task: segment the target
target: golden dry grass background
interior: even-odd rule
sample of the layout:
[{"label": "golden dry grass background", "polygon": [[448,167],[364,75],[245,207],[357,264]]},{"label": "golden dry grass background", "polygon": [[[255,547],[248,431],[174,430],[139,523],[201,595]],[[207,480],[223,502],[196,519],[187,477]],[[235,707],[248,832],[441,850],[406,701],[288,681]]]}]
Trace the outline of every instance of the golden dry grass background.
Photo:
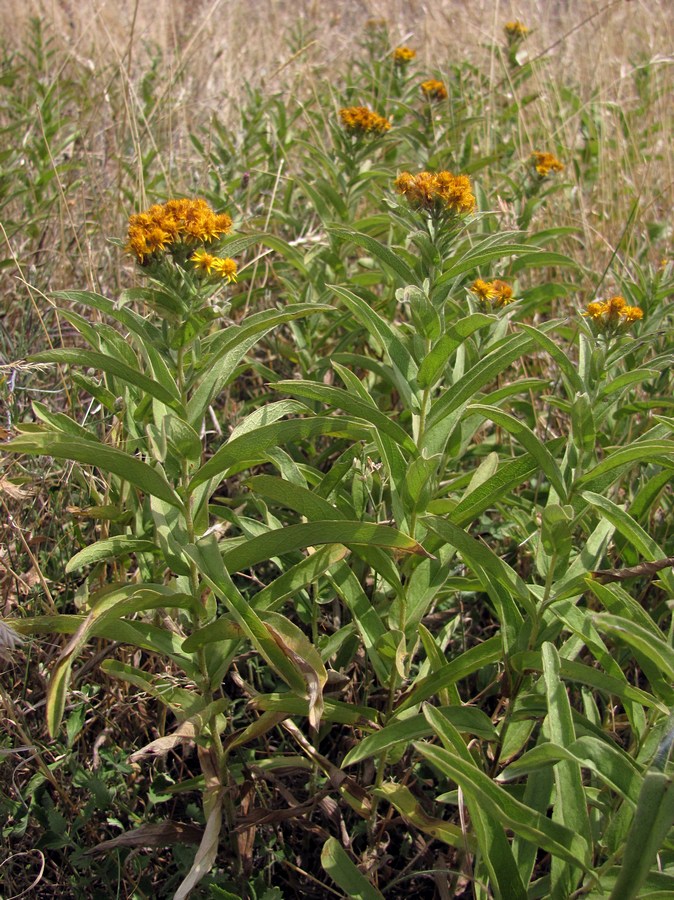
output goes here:
[{"label": "golden dry grass background", "polygon": [[[189,71],[190,80],[200,88],[203,104],[226,91],[234,96],[243,81],[272,84],[281,67],[306,65],[307,58],[336,65],[350,53],[355,35],[359,35],[370,18],[386,18],[392,38],[414,45],[423,63],[438,65],[467,56],[489,58],[489,48],[499,44],[504,22],[517,17],[533,30],[526,45],[531,55],[546,53],[561,72],[567,72],[589,90],[612,85],[617,97],[630,66],[658,58],[671,60],[674,50],[674,18],[671,0],[519,0],[515,3],[496,0],[436,0],[430,3],[413,0],[175,0],[1,0],[4,38],[10,43],[19,41],[28,20],[34,15],[53,25],[69,46],[73,55],[94,66],[115,61],[126,68],[142,61],[147,45],[158,47],[177,69]],[[288,27],[301,21],[313,42],[295,61],[281,38]]]},{"label": "golden dry grass background", "polygon": [[[239,109],[247,85],[309,99],[328,81],[337,85],[357,51],[369,20],[385,18],[392,46],[405,42],[417,50],[419,67],[451,79],[453,66],[468,58],[502,91],[507,89],[508,68],[504,61],[503,24],[518,18],[532,30],[523,48],[530,59],[543,59],[530,83],[535,99],[521,109],[517,147],[524,159],[547,134],[551,147],[575,148],[585,103],[602,110],[604,136],[611,139],[599,155],[599,177],[591,194],[579,198],[570,224],[583,230],[587,244],[604,245],[608,254],[617,244],[638,196],[642,221],[668,219],[674,198],[674,102],[674,0],[471,0],[335,0],[43,0],[1,0],[4,46],[20,48],[31,17],[38,17],[61,50],[62,63],[83,72],[95,102],[88,121],[90,176],[85,180],[93,196],[109,196],[119,223],[128,213],[114,194],[115,177],[102,177],[120,157],[125,126],[134,133],[137,160],[161,136],[156,165],[166,171],[168,186],[177,189],[204,182],[189,137],[215,115],[233,130],[240,128]],[[635,76],[641,69],[658,82],[637,133],[617,129],[621,108],[633,109],[639,104]],[[158,98],[149,114],[138,97],[140,79],[155,60],[160,59]],[[495,137],[486,103],[480,151],[488,155]],[[582,104],[572,115],[558,92],[570,84]],[[146,201],[142,169],[138,163],[138,205]],[[121,94],[127,106],[125,114],[108,96]],[[176,171],[184,173],[183,184],[175,185]],[[622,180],[627,190],[615,192]]]}]

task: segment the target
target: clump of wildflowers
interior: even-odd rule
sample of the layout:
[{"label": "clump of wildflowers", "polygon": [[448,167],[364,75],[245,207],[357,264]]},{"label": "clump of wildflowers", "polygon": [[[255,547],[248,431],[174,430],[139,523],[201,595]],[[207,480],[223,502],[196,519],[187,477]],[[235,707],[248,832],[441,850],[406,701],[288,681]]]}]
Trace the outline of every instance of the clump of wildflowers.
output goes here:
[{"label": "clump of wildflowers", "polygon": [[601,331],[610,331],[629,328],[633,323],[643,318],[643,310],[639,307],[628,305],[625,299],[618,295],[602,301],[596,301],[589,303],[582,315],[590,319],[593,324]]},{"label": "clump of wildflowers", "polygon": [[429,99],[439,101],[446,99],[448,95],[447,89],[445,85],[442,81],[434,79],[430,79],[421,83],[420,87],[425,96]]},{"label": "clump of wildflowers", "polygon": [[134,255],[140,263],[144,263],[147,258],[177,244],[192,244],[198,242],[208,242],[231,230],[232,220],[227,214],[215,214],[206,201],[200,198],[192,200],[184,198],[170,200],[163,204],[154,204],[147,211],[130,216],[126,251]]},{"label": "clump of wildflowers", "polygon": [[415,175],[403,171],[393,183],[397,191],[405,196],[411,206],[429,211],[447,211],[458,214],[472,212],[475,208],[476,203],[468,176],[464,175],[456,176],[447,171],[432,173],[425,171]]},{"label": "clump of wildflowers", "polygon": [[372,134],[380,134],[389,130],[391,126],[389,121],[385,118],[365,107],[350,107],[341,109],[339,114],[343,125],[348,132],[355,135]]},{"label": "clump of wildflowers", "polygon": [[469,290],[477,297],[481,304],[497,307],[503,307],[515,301],[512,287],[504,281],[498,279],[490,282],[480,279],[476,279]]},{"label": "clump of wildflowers", "polygon": [[395,48],[392,54],[393,61],[396,65],[403,66],[407,65],[412,60],[416,57],[416,51],[408,46],[400,46]]},{"label": "clump of wildflowers", "polygon": [[197,270],[207,275],[213,274],[224,279],[229,283],[236,281],[237,271],[237,264],[232,258],[223,258],[215,256],[200,248],[194,252],[190,258],[190,262],[192,262]]},{"label": "clump of wildflowers", "polygon": [[523,40],[528,34],[530,29],[518,20],[514,20],[505,23],[504,30],[509,43]]},{"label": "clump of wildflowers", "polygon": [[542,177],[548,176],[551,172],[556,173],[564,170],[564,164],[559,161],[552,153],[536,151],[531,154],[531,164],[535,169],[538,174]]}]

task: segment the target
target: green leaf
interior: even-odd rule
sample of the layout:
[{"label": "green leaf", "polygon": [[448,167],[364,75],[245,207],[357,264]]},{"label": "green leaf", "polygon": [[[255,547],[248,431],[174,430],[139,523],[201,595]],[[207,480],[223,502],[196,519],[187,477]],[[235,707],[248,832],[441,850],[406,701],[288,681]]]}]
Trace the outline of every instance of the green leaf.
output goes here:
[{"label": "green leaf", "polygon": [[390,361],[396,376],[396,385],[401,395],[410,405],[414,402],[412,386],[416,383],[418,368],[411,355],[393,328],[374,310],[363,300],[351,291],[345,288],[330,284],[330,289],[335,292],[364,328],[370,333],[374,334],[382,346]]},{"label": "green leaf", "polygon": [[111,585],[98,592],[92,599],[95,605],[78,630],[62,651],[52,672],[47,695],[47,719],[49,732],[54,738],[58,731],[63,714],[73,661],[79,653],[91,634],[94,627],[102,622],[120,618],[124,615],[143,610],[167,607],[190,608],[194,599],[188,594],[173,593],[163,585],[146,585],[126,584],[124,585]]},{"label": "green leaf", "polygon": [[364,544],[429,557],[431,557],[417,541],[391,527],[372,523],[331,520],[296,524],[262,534],[224,552],[223,557],[224,564],[230,572],[240,571],[277,556],[311,546],[340,543],[347,545],[354,544]]},{"label": "green leaf", "polygon": [[[122,619],[104,619],[95,621],[90,627],[89,636],[131,645],[172,659],[191,678],[197,678],[200,672],[190,656],[183,652],[182,647],[183,640],[180,636],[147,622],[129,621]],[[5,620],[13,630],[21,634],[39,635],[44,634],[76,634],[88,617],[84,615],[55,615],[53,616],[35,616],[18,619]]]},{"label": "green leaf", "polygon": [[[354,725],[360,728],[372,725],[378,717],[377,711],[373,709],[339,701],[325,696],[322,720],[331,722]],[[309,713],[309,701],[305,698],[299,697],[290,692],[263,695],[257,694],[250,704],[253,708],[273,712],[279,712],[289,716],[300,716],[307,717]]]},{"label": "green leaf", "polygon": [[432,387],[441,376],[453,351],[462,344],[465,339],[476,331],[497,321],[496,317],[479,313],[475,313],[460,320],[455,324],[448,327],[423,360],[418,373],[418,385],[423,388]]},{"label": "green leaf", "polygon": [[402,259],[386,246],[368,235],[346,227],[332,226],[327,230],[332,234],[344,240],[357,244],[365,249],[388,268],[398,275],[403,285],[415,285],[419,282],[416,274]]},{"label": "green leaf", "polygon": [[484,667],[502,660],[503,650],[501,637],[496,635],[471,648],[441,668],[427,676],[418,679],[401,699],[395,710],[396,715],[409,708],[415,706],[432,697],[439,691],[465,678]]},{"label": "green leaf", "polygon": [[171,505],[183,509],[183,504],[173,489],[160,473],[139,459],[113,447],[96,440],[84,441],[50,431],[22,433],[3,447],[12,452],[39,455],[48,455],[61,459],[67,459],[94,466],[105,472],[113,473],[148,494],[158,497]]},{"label": "green leaf", "polygon": [[426,437],[423,445],[433,452],[436,443],[444,444],[447,435],[452,426],[446,424],[445,420],[462,407],[483,387],[495,379],[516,359],[526,352],[533,345],[533,340],[528,336],[516,334],[509,337],[502,343],[484,356],[454,384],[447,388],[433,404],[428,417]]},{"label": "green leaf", "polygon": [[321,863],[324,869],[338,886],[346,893],[347,897],[357,900],[384,900],[383,896],[379,890],[375,888],[359,870],[336,839],[331,837],[326,841],[321,854]]},{"label": "green leaf", "polygon": [[171,391],[161,384],[118,359],[99,352],[86,350],[73,350],[61,348],[42,352],[29,357],[33,363],[54,362],[64,364],[78,365],[88,368],[94,368],[114,377],[120,378],[128,384],[138,388],[144,394],[148,394],[180,413],[183,408],[179,394]]},{"label": "green leaf", "polygon": [[608,454],[604,459],[583,475],[576,482],[576,487],[585,486],[590,486],[593,481],[603,475],[615,472],[615,477],[622,473],[615,471],[630,467],[636,463],[644,463],[652,461],[659,462],[670,466],[674,465],[674,442],[670,441],[650,440],[641,440],[633,443],[626,447],[619,448]]},{"label": "green leaf", "polygon": [[525,333],[531,336],[536,343],[550,355],[560,368],[562,373],[565,377],[574,393],[584,393],[585,387],[573,361],[561,346],[539,329],[524,323],[520,323],[519,326]]},{"label": "green leaf", "polygon": [[409,822],[415,827],[434,838],[461,850],[466,849],[471,852],[475,852],[477,848],[476,844],[470,833],[466,833],[461,827],[452,824],[443,819],[430,816],[425,812],[410,790],[403,785],[391,782],[387,782],[374,789],[375,795],[387,801]]},{"label": "green leaf", "polygon": [[550,766],[561,760],[567,760],[589,770],[605,784],[633,804],[636,804],[642,780],[638,767],[628,754],[606,740],[600,740],[593,736],[586,735],[579,738],[565,748],[550,741],[543,742],[524,754],[504,769],[497,778],[503,782],[520,778],[531,773]]},{"label": "green leaf", "polygon": [[104,296],[88,291],[56,291],[52,296],[57,299],[65,299],[74,303],[88,306],[105,313],[111,318],[117,321],[139,337],[145,345],[159,346],[162,342],[162,336],[160,330],[134,311],[123,306],[119,306]]},{"label": "green leaf", "polygon": [[[217,541],[212,535],[201,540],[198,545],[188,545],[184,551],[196,565],[202,576],[212,589],[226,604],[235,620],[256,649],[276,672],[284,679],[291,689],[303,696],[311,695],[312,685],[306,668],[296,652],[285,642],[279,626],[280,615],[269,627],[252,608],[233,583],[224,565]],[[284,619],[284,628],[297,636],[299,629]]]},{"label": "green leaf", "polygon": [[[528,480],[539,468],[538,464],[528,453],[514,459],[501,463],[492,477],[488,479],[473,490],[458,503],[449,513],[449,517],[455,525],[462,527],[468,524],[493,505],[509,491]],[[561,445],[561,439],[557,439],[546,445],[550,452],[556,451]]]},{"label": "green leaf", "polygon": [[[468,792],[464,792],[464,800],[469,812],[482,858],[476,872],[480,872],[481,864],[487,870],[495,896],[503,900],[525,900],[527,893],[509,841],[506,836],[502,824],[486,810],[475,796]],[[455,755],[465,764],[478,770],[475,762],[462,736],[444,712],[425,703],[423,714],[447,751]]]},{"label": "green leaf", "polygon": [[[424,715],[419,714],[395,720],[378,731],[366,737],[348,752],[342,762],[342,767],[357,763],[367,758],[378,755],[401,744],[407,746],[411,741],[431,735],[433,731]],[[455,706],[444,706],[439,708],[445,718],[454,725],[458,732],[474,735],[489,741],[498,741],[498,733],[487,715],[478,708]]]},{"label": "green leaf", "polygon": [[633,900],[641,895],[640,888],[648,876],[651,868],[656,862],[656,857],[674,822],[674,781],[663,772],[650,770],[646,775],[641,789],[633,822],[624,844],[624,851],[620,873],[613,888],[609,900]]},{"label": "green leaf", "polygon": [[[483,582],[485,589],[489,591],[490,583],[484,579],[483,573],[487,573],[506,590],[511,597],[518,599],[531,615],[535,617],[535,603],[526,585],[516,572],[485,544],[477,540],[448,520],[433,516],[425,516],[423,522],[450,545],[459,551],[467,564],[472,568],[478,578]],[[514,621],[514,625],[520,624]]]},{"label": "green leaf", "polygon": [[[560,662],[560,674],[563,679],[572,683],[584,684],[598,691],[602,691],[609,696],[615,696],[622,700],[632,701],[665,713],[668,708],[650,694],[596,668],[575,661],[562,658]],[[542,664],[540,652],[534,651],[526,651],[512,655],[510,659],[510,665],[514,672],[542,671]]]},{"label": "green leaf", "polygon": [[158,552],[158,548],[153,542],[124,535],[118,535],[97,542],[81,550],[70,559],[66,566],[65,573],[70,573],[88,565],[92,565],[98,562],[128,555],[132,553]]},{"label": "green leaf", "polygon": [[665,640],[656,638],[650,629],[624,618],[606,613],[597,613],[592,618],[598,630],[612,635],[642,654],[653,663],[669,682],[674,681],[674,649]]},{"label": "green leaf", "polygon": [[[588,850],[582,860],[587,866],[590,858],[589,854],[592,841],[587,806],[580,765],[574,760],[560,760],[554,767],[556,798],[552,813],[552,821],[564,825],[583,839]],[[556,648],[549,642],[544,642],[541,649],[541,655],[548,710],[545,722],[551,741],[561,747],[571,744],[576,740],[570,703],[565,686],[560,677],[560,659]],[[576,888],[580,873],[565,860],[553,859],[551,870],[551,891],[553,896],[568,896]]]},{"label": "green leaf", "polygon": [[442,748],[427,744],[414,742],[415,749],[443,774],[457,783],[466,794],[470,794],[479,804],[481,808],[505,827],[554,855],[586,870],[585,859],[588,854],[588,848],[584,840],[570,829],[553,821],[517,800],[491,780],[489,776],[477,769],[474,765]]},{"label": "green leaf", "polygon": [[367,403],[357,396],[343,389],[315,382],[296,380],[282,380],[269,385],[274,390],[283,391],[292,395],[324,403],[334,409],[340,409],[355,417],[362,418],[376,428],[390,436],[394,441],[407,449],[411,454],[416,455],[417,451],[416,445],[410,436],[394,421],[376,407],[373,402]]},{"label": "green leaf", "polygon": [[554,458],[543,442],[532,432],[527,425],[515,417],[495,407],[481,404],[472,404],[467,407],[467,412],[480,414],[489,419],[516,437],[545,474],[561,500],[566,501],[567,490],[560,470]]},{"label": "green leaf", "polygon": [[442,286],[458,276],[475,270],[501,258],[531,252],[531,246],[521,243],[506,243],[503,238],[515,235],[496,235],[480,242],[476,247],[468,249],[462,248],[453,259],[449,260],[446,269],[436,282],[436,286]]},{"label": "green leaf", "polygon": [[217,336],[207,347],[208,351],[212,356],[204,371],[200,373],[199,382],[188,404],[187,415],[190,424],[196,427],[210,404],[225,386],[245,353],[265,335],[279,325],[321,312],[333,312],[333,307],[322,304],[291,304],[281,310],[266,310],[248,317],[239,325],[232,326]]},{"label": "green leaf", "polygon": [[281,446],[286,443],[326,435],[354,440],[370,440],[372,430],[365,423],[344,417],[315,417],[313,418],[288,420],[264,426],[231,440],[222,447],[197,471],[189,485],[189,490],[193,491],[195,487],[217,476],[222,477],[230,467],[236,465],[240,468],[264,461],[267,448]]},{"label": "green leaf", "polygon": [[[279,606],[283,601],[294,595],[302,588],[314,582],[329,569],[343,559],[348,552],[346,548],[340,545],[327,545],[306,557],[263,588],[251,599],[251,605],[258,611]],[[183,643],[183,650],[187,653],[191,653],[208,644],[228,640],[238,639],[241,635],[241,628],[227,615],[193,632]]]}]

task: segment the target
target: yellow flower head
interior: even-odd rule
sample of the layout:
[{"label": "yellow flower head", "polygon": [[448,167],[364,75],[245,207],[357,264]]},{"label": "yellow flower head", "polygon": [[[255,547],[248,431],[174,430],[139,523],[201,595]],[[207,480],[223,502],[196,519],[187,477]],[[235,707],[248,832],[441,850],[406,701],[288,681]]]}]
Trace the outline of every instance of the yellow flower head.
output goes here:
[{"label": "yellow flower head", "polygon": [[477,279],[473,284],[470,289],[476,296],[482,304],[487,305],[489,304],[496,307],[502,307],[514,302],[512,287],[502,280],[495,280],[491,282],[484,281],[483,279]]},{"label": "yellow flower head", "polygon": [[194,251],[189,260],[194,264],[196,270],[207,275],[214,275],[223,278],[229,283],[236,281],[237,269],[237,264],[232,258],[223,258],[215,256],[202,249]]},{"label": "yellow flower head", "polygon": [[564,166],[552,153],[535,151],[531,157],[531,164],[541,177],[545,177],[552,172],[560,172],[564,170]]},{"label": "yellow flower head", "polygon": [[404,66],[416,57],[416,51],[409,47],[405,46],[399,46],[393,51],[392,56],[393,60],[396,65]]},{"label": "yellow flower head", "polygon": [[144,212],[133,215],[129,218],[128,239],[125,249],[132,254],[142,263],[148,257],[164,251],[171,245],[181,243],[207,242],[231,230],[232,222],[228,214],[216,214],[204,199],[193,199],[171,199],[163,204],[154,204]]},{"label": "yellow flower head", "polygon": [[643,310],[635,306],[629,306],[622,296],[617,295],[604,300],[590,302],[582,315],[590,319],[599,330],[608,331],[619,329],[626,329],[635,322],[643,319]]},{"label": "yellow flower head", "polygon": [[197,270],[206,274],[211,274],[216,257],[202,249],[197,250],[191,255],[190,260],[194,265]]},{"label": "yellow flower head", "polygon": [[482,279],[476,279],[473,283],[470,289],[472,293],[474,293],[481,302],[487,302],[491,300],[495,297],[496,293],[492,282],[488,282]]},{"label": "yellow flower head", "polygon": [[236,282],[237,278],[237,264],[232,258],[215,258],[212,265],[212,269],[213,273],[226,280],[227,283]]},{"label": "yellow flower head", "polygon": [[457,214],[471,212],[475,209],[475,198],[472,192],[470,180],[466,175],[455,176],[446,170],[438,173],[422,172],[414,176],[407,172],[401,173],[394,183],[396,190],[405,196],[412,207],[430,210],[450,212]]},{"label": "yellow flower head", "polygon": [[349,107],[340,110],[340,117],[343,125],[347,131],[353,134],[380,134],[389,130],[391,126],[389,121],[383,117],[365,107]]},{"label": "yellow flower head", "polygon": [[442,81],[430,79],[421,83],[420,87],[425,96],[429,99],[439,101],[446,99],[448,95],[446,87]]},{"label": "yellow flower head", "polygon": [[518,20],[506,22],[504,28],[505,34],[509,41],[514,41],[521,40],[526,37],[530,29]]}]

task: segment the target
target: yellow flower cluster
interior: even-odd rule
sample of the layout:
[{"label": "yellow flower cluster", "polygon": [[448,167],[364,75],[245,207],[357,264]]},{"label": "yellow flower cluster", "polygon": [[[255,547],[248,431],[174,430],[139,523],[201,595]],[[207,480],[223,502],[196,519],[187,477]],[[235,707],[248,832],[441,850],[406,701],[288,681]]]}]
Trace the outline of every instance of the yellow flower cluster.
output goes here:
[{"label": "yellow flower cluster", "polygon": [[433,79],[429,79],[421,83],[421,89],[428,99],[437,100],[439,101],[447,98],[448,94],[445,84],[441,81]]},{"label": "yellow flower cluster", "polygon": [[456,176],[447,171],[432,173],[423,171],[415,176],[405,171],[399,175],[394,184],[397,191],[405,196],[413,207],[431,210],[439,208],[456,213],[468,213],[474,210],[476,203],[471,187],[470,179],[465,175]]},{"label": "yellow flower cluster", "polygon": [[586,311],[581,314],[589,319],[601,329],[608,329],[617,326],[627,327],[643,318],[643,310],[635,306],[629,306],[623,296],[615,296],[602,301],[595,301],[588,304]]},{"label": "yellow flower cluster", "polygon": [[409,47],[405,46],[399,46],[393,51],[392,56],[394,63],[400,65],[404,65],[408,63],[416,57],[416,51]]},{"label": "yellow flower cluster", "polygon": [[517,19],[513,21],[510,21],[505,24],[504,29],[505,33],[509,40],[515,40],[524,38],[528,34],[530,29]]},{"label": "yellow flower cluster", "polygon": [[535,167],[536,171],[541,177],[545,177],[552,172],[560,172],[564,170],[564,165],[552,154],[548,152],[543,152],[535,151],[531,157],[531,164]]},{"label": "yellow flower cluster", "polygon": [[356,134],[382,133],[390,129],[391,126],[389,121],[383,117],[365,107],[349,107],[340,110],[340,116],[342,123],[347,131]]},{"label": "yellow flower cluster", "polygon": [[172,199],[163,204],[155,204],[144,212],[133,215],[129,218],[128,239],[125,249],[141,262],[154,253],[165,250],[169,245],[181,242],[189,244],[198,241],[207,242],[231,230],[232,220],[227,214],[216,214],[204,199]]},{"label": "yellow flower cluster", "polygon": [[197,270],[208,275],[213,274],[224,279],[229,283],[237,281],[237,264],[232,258],[221,258],[213,255],[204,250],[200,249],[195,251],[189,259],[194,265]]},{"label": "yellow flower cluster", "polygon": [[502,307],[514,302],[512,287],[502,280],[496,280],[489,282],[482,279],[477,279],[472,285],[470,289],[483,304],[488,304],[499,307]]}]

